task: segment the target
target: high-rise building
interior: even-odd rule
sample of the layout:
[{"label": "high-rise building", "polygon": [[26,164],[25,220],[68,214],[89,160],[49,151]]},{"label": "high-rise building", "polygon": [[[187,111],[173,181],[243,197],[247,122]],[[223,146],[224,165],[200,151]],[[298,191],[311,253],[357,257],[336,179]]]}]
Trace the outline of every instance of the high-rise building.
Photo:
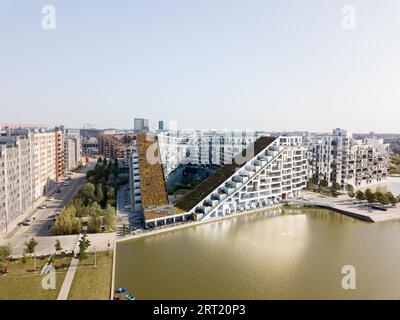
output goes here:
[{"label": "high-rise building", "polygon": [[162,132],[158,134],[158,139],[161,152],[162,163],[164,168],[164,175],[168,178],[171,172],[181,164],[212,165],[221,165],[228,164],[232,161],[233,157],[245,149],[258,138],[267,134],[263,132],[242,130],[232,131],[213,131],[190,130],[186,131],[172,131]]},{"label": "high-rise building", "polygon": [[56,144],[56,132],[46,131],[48,132],[32,132],[33,156],[33,162],[34,200],[38,200],[37,199],[51,190],[56,186]]},{"label": "high-rise building", "polygon": [[1,136],[0,139],[0,232],[7,231],[9,224],[21,215],[27,209],[33,206],[33,182],[31,142],[31,138],[28,134],[24,136]]},{"label": "high-rise building", "polygon": [[134,131],[137,132],[148,132],[149,130],[149,121],[148,119],[140,118],[135,118],[134,121]]},{"label": "high-rise building", "polygon": [[70,171],[75,169],[81,160],[82,151],[81,146],[80,130],[70,129],[66,129],[64,137],[64,166],[66,171]]},{"label": "high-rise building", "polygon": [[369,138],[363,139],[354,139],[351,133],[341,129],[334,129],[331,134],[318,135],[310,139],[308,153],[309,172],[308,173],[309,178],[314,178],[318,183],[325,179],[329,185],[336,183],[342,186],[350,184],[356,187],[363,187],[382,182],[386,179],[388,172],[389,144],[384,144],[382,139]]},{"label": "high-rise building", "polygon": [[65,172],[64,155],[64,153],[63,132],[60,130],[56,130],[55,134],[56,136],[56,164],[56,182],[60,182]]}]

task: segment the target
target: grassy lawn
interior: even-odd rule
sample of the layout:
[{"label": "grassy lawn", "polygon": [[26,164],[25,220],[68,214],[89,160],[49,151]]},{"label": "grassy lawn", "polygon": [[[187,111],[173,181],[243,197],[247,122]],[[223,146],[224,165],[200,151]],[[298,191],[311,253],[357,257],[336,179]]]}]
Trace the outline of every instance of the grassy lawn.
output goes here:
[{"label": "grassy lawn", "polygon": [[46,260],[37,258],[36,260],[37,270],[36,274],[33,271],[33,260],[29,260],[24,266],[19,260],[8,262],[9,268],[9,272],[5,275],[0,276],[0,300],[56,300],[67,270],[72,257],[66,257],[64,258],[57,258],[54,263],[56,270],[56,290],[46,290],[42,288],[41,282],[43,278],[40,274],[40,270],[45,264]]},{"label": "grassy lawn", "polygon": [[93,254],[89,254],[86,259],[80,261],[72,284],[68,299],[75,300],[109,300],[110,296],[110,292],[112,269],[112,250],[107,252],[99,252],[96,254],[97,258],[97,267],[93,266],[94,259]]}]

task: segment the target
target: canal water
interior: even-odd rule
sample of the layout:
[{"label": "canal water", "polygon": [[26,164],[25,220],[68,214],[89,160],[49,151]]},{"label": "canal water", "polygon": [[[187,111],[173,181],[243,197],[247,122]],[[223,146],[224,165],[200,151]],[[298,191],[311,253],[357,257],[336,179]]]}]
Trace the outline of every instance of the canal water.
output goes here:
[{"label": "canal water", "polygon": [[[115,287],[125,287],[139,299],[400,299],[400,222],[369,223],[356,220],[328,210],[312,208],[284,208],[271,210],[261,213],[242,216],[190,227],[130,241],[122,242],[117,245]],[[354,266],[356,290],[343,290],[342,285],[342,268],[347,265]]]}]

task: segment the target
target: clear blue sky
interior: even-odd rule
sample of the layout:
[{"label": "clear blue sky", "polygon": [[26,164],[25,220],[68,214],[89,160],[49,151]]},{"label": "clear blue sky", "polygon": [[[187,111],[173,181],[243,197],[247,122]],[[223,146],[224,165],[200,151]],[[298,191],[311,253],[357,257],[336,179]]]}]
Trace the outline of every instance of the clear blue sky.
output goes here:
[{"label": "clear blue sky", "polygon": [[[177,120],[180,128],[246,128],[270,130],[296,130],[327,131],[334,127],[342,127],[355,132],[400,132],[400,0],[354,0],[348,1],[326,0],[291,1],[243,0],[162,0],[102,1],[48,0],[44,1],[0,0],[0,122],[63,124],[70,127],[81,127],[85,122],[101,127],[132,128],[134,117]],[[55,5],[57,28],[53,31],[44,31],[41,27],[41,7],[47,4]],[[356,7],[356,31],[343,30],[341,7],[350,3]]]}]

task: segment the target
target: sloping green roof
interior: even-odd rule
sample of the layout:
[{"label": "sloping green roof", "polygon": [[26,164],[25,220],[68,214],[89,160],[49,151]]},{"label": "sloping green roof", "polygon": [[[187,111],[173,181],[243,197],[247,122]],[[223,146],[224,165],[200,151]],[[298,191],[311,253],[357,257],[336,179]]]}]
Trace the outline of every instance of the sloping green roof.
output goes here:
[{"label": "sloping green roof", "polygon": [[[149,134],[142,133],[137,136],[138,157],[139,161],[140,179],[142,202],[143,209],[145,210],[150,207],[159,206],[168,206],[168,196],[166,190],[164,175],[162,166],[161,164],[159,147],[157,139]],[[146,155],[149,148],[153,148],[150,151],[152,155],[156,157],[156,163],[149,163]]]}]

